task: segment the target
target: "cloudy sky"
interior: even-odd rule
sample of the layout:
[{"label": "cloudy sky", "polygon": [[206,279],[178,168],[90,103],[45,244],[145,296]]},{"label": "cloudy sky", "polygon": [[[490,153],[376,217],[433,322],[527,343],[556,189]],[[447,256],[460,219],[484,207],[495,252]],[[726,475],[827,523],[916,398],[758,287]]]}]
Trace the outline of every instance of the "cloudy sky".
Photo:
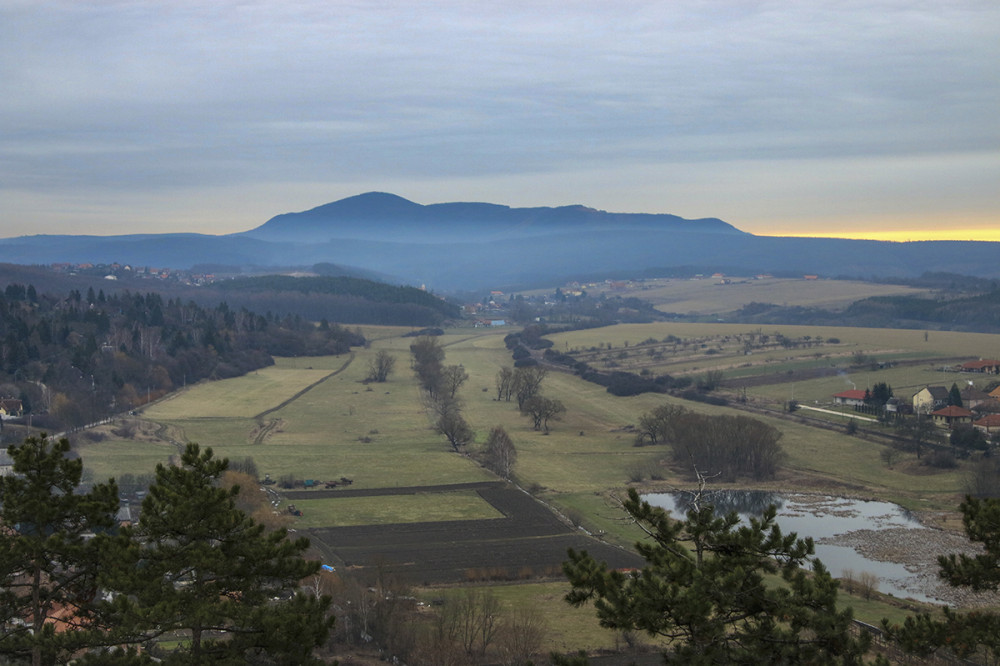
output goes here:
[{"label": "cloudy sky", "polygon": [[902,0],[749,2],[740,0],[580,1],[225,0],[87,1],[0,0],[0,237],[39,233],[230,232],[253,228],[277,213],[301,210],[366,191],[389,191],[420,203],[483,201],[519,206],[582,204],[610,211],[674,213],[686,217],[719,217],[753,234],[1000,240],[1000,4],[995,0]]}]

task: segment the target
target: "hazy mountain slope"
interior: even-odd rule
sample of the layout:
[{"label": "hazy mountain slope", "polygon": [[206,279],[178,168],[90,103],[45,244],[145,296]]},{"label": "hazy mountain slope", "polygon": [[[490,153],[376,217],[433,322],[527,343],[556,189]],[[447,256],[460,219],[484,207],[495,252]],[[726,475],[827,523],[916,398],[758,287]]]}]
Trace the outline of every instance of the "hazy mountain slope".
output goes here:
[{"label": "hazy mountain slope", "polygon": [[716,218],[689,220],[670,215],[610,213],[581,206],[549,208],[517,208],[485,203],[445,203],[424,206],[391,194],[369,193],[326,204],[304,212],[279,215],[250,231],[226,236],[182,234],[114,236],[37,236],[0,240],[0,261],[23,264],[64,262],[123,263],[145,266],[185,268],[200,264],[228,265],[248,267],[297,266],[331,263],[397,277],[393,281],[444,290],[474,289],[586,278],[600,274],[625,275],[659,267],[696,266],[706,270],[811,274],[856,277],[913,277],[931,270],[991,278],[1000,277],[1000,243],[970,242],[919,242],[899,243],[835,239],[753,237]]}]

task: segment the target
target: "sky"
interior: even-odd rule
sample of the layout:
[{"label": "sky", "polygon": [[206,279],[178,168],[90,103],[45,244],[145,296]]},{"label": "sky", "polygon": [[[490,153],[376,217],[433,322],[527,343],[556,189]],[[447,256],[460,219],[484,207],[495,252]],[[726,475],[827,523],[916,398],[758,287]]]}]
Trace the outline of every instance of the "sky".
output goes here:
[{"label": "sky", "polygon": [[753,234],[876,238],[886,240],[1000,240],[1000,4],[995,0],[865,0],[758,2],[736,0],[510,1],[162,0],[86,1],[0,0],[0,237],[38,234],[229,233],[255,228],[276,214],[303,210],[367,191],[391,192],[416,202],[482,201],[517,206],[583,205],[615,212],[670,213],[690,218],[717,217]]}]

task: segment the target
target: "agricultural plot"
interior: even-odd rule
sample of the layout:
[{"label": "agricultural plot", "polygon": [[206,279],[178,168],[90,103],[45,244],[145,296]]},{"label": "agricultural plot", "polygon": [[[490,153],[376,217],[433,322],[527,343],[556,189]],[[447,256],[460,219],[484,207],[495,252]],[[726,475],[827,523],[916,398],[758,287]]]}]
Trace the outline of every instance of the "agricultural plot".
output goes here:
[{"label": "agricultural plot", "polygon": [[[473,490],[502,517],[483,520],[458,520],[308,529],[315,546],[338,568],[366,577],[371,576],[377,566],[389,566],[395,574],[414,584],[439,584],[491,580],[517,580],[548,576],[558,573],[568,548],[588,550],[615,568],[641,567],[642,559],[627,551],[598,542],[564,524],[547,508],[525,493],[509,485],[496,482],[477,484]],[[377,491],[329,491],[318,501],[339,502],[349,496],[365,496],[374,502],[385,495]],[[414,493],[437,493],[445,503],[448,487],[407,489]],[[316,498],[320,492],[288,494],[289,501],[307,497]]]},{"label": "agricultural plot", "polygon": [[650,302],[660,311],[684,314],[705,315],[730,312],[752,302],[771,303],[790,306],[816,307],[834,310],[845,307],[858,300],[875,296],[904,295],[925,295],[928,291],[905,286],[842,280],[808,280],[801,278],[775,278],[729,277],[728,282],[707,276],[700,279],[656,279],[633,283],[623,291],[608,284],[600,284],[586,287],[588,294],[598,294],[634,296]]}]

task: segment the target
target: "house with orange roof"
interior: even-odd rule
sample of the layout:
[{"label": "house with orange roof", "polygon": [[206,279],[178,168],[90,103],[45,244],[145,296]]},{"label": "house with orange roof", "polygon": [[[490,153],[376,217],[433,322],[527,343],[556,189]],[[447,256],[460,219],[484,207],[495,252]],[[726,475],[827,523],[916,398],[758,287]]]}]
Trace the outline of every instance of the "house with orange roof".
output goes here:
[{"label": "house with orange roof", "polygon": [[981,431],[989,437],[996,433],[1000,433],[1000,414],[995,413],[991,413],[973,422],[973,427]]},{"label": "house with orange roof", "polygon": [[965,362],[959,368],[961,372],[972,372],[990,374],[1000,374],[1000,360],[992,359],[978,359],[980,360]]},{"label": "house with orange roof", "polygon": [[965,423],[971,423],[973,412],[963,407],[959,407],[954,405],[950,405],[930,413],[936,424],[945,426],[949,429],[954,429],[955,426]]},{"label": "house with orange roof", "polygon": [[869,395],[866,390],[852,389],[838,393],[833,396],[836,404],[841,405],[845,405],[855,407],[863,406],[865,403],[865,398]]}]

